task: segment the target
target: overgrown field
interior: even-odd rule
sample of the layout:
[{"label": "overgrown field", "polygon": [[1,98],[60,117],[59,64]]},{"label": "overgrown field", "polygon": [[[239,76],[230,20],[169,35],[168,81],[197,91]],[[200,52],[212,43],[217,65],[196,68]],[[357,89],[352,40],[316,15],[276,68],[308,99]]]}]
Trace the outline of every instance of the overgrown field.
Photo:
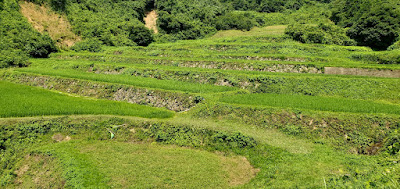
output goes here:
[{"label": "overgrown field", "polygon": [[[28,67],[0,69],[0,118],[0,186],[8,188],[38,188],[42,187],[79,188],[333,188],[399,188],[400,182],[400,80],[395,74],[400,70],[395,51],[377,51],[364,47],[301,43],[289,38],[284,33],[286,26],[279,25],[244,31],[233,30],[220,32],[213,36],[204,39],[166,43],[154,43],[147,47],[106,47],[97,53],[68,51],[51,54],[49,59],[31,59]],[[334,75],[325,73],[328,67],[355,68],[359,70],[345,75]],[[393,77],[381,77],[381,71],[389,71]]]}]

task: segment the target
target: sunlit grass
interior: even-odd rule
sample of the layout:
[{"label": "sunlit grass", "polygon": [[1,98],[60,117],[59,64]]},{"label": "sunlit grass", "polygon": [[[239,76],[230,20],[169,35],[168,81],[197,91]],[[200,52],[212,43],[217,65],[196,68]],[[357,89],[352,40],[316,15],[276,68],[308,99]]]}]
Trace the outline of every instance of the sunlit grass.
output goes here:
[{"label": "sunlit grass", "polygon": [[152,118],[166,118],[171,117],[175,114],[170,111],[146,106],[113,101],[88,99],[60,94],[43,89],[0,81],[0,92],[1,96],[0,101],[0,117],[20,117],[31,116],[54,115],[88,114],[101,114],[122,115],[143,117]]},{"label": "sunlit grass", "polygon": [[341,98],[331,97],[312,96],[300,95],[271,94],[270,94],[245,94],[241,95],[237,95],[225,97],[219,99],[223,102],[238,104],[252,105],[261,106],[267,106],[287,108],[306,109],[320,111],[345,112],[360,113],[375,113],[396,114],[400,114],[400,106],[396,105],[386,104],[363,100],[357,100]]}]

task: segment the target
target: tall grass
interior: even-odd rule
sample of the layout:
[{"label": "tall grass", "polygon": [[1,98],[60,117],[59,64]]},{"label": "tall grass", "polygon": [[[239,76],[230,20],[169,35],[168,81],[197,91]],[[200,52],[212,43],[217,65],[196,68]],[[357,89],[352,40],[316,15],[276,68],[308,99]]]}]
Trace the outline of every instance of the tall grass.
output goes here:
[{"label": "tall grass", "polygon": [[168,118],[174,115],[171,111],[146,106],[113,101],[101,100],[86,99],[78,97],[74,97],[49,91],[43,89],[0,81],[0,95],[1,93],[0,102],[0,117],[18,117],[31,116],[54,115],[88,114],[102,114],[121,115],[142,117],[151,118]]},{"label": "tall grass", "polygon": [[296,95],[274,94],[244,94],[242,95],[238,95],[225,97],[219,100],[223,102],[229,103],[250,105],[261,106],[268,106],[288,108],[302,109],[306,109],[320,111],[344,112],[361,113],[375,113],[396,114],[400,114],[400,106],[398,105],[386,104],[363,100],[357,100],[341,98],[316,96]]}]

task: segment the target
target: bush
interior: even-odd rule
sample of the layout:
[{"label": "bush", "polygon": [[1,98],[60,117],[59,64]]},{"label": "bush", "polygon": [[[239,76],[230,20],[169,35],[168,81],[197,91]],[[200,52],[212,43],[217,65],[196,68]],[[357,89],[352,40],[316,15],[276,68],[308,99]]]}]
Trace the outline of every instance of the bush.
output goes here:
[{"label": "bush", "polygon": [[223,2],[229,6],[230,6],[236,10],[242,10],[246,11],[248,10],[252,10],[260,12],[278,12],[286,10],[296,10],[300,8],[304,3],[304,0],[294,0],[290,1],[284,0],[220,0]]},{"label": "bush", "polygon": [[347,35],[346,37],[346,32],[344,29],[333,24],[322,24],[317,25],[297,24],[293,24],[288,26],[285,31],[285,34],[289,36],[293,39],[300,42],[305,43],[312,43],[329,44],[344,45],[348,46],[355,45],[355,41],[351,40]]},{"label": "bush", "polygon": [[77,52],[82,51],[94,52],[98,52],[102,51],[102,45],[100,41],[95,39],[89,39],[76,43],[71,49]]},{"label": "bush", "polygon": [[386,139],[383,150],[391,155],[396,155],[400,153],[400,133],[399,135],[398,130],[396,130]]},{"label": "bush", "polygon": [[53,52],[57,52],[58,51],[53,40],[46,34],[47,35],[38,35],[34,36],[30,39],[28,39],[24,47],[24,49],[31,57],[38,58],[48,58],[49,54]]},{"label": "bush", "polygon": [[394,45],[389,46],[387,50],[391,50],[389,51],[396,50],[400,50],[400,40],[398,40],[398,41],[393,44]]},{"label": "bush", "polygon": [[216,29],[219,30],[228,30],[233,29],[242,30],[246,30],[248,31],[258,24],[257,23],[254,17],[251,17],[250,13],[242,12],[230,12],[223,16],[218,17],[216,21]]},{"label": "bush", "polygon": [[28,65],[28,55],[21,50],[15,49],[9,49],[5,50],[0,50],[0,68],[3,68],[15,66],[23,67]]},{"label": "bush", "polygon": [[153,35],[151,31],[143,25],[137,25],[135,26],[131,26],[129,29],[129,39],[130,39],[140,46],[147,46],[154,41]]}]

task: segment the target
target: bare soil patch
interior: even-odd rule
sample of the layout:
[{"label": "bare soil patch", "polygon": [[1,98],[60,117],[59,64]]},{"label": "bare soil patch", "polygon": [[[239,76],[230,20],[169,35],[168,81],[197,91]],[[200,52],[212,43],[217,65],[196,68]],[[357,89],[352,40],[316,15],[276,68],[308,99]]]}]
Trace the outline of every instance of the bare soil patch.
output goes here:
[{"label": "bare soil patch", "polygon": [[49,8],[45,6],[40,6],[30,2],[20,1],[21,12],[27,19],[31,24],[33,28],[42,33],[48,33],[51,38],[55,41],[58,46],[62,48],[74,46],[73,45],[77,42],[81,40],[79,36],[75,35],[72,31],[72,28],[69,22],[65,16],[56,13]]},{"label": "bare soil patch", "polygon": [[158,15],[156,11],[154,10],[152,11],[151,11],[147,13],[145,19],[144,17],[145,25],[148,29],[155,31],[154,32],[154,33],[158,33],[157,23]]}]

